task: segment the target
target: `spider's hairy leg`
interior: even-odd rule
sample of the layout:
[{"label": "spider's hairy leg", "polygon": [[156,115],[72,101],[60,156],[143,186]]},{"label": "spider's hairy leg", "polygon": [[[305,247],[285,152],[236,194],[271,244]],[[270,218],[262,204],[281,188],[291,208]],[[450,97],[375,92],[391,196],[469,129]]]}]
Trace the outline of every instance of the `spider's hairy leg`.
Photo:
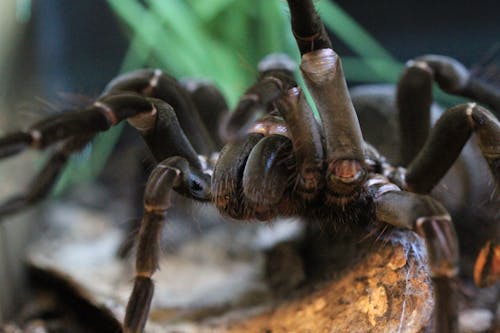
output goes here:
[{"label": "spider's hairy leg", "polygon": [[120,94],[122,95],[105,96],[98,100],[90,106],[82,110],[75,110],[55,115],[47,118],[31,126],[28,130],[8,135],[4,138],[0,139],[0,151],[10,150],[8,138],[15,135],[22,136],[25,144],[24,148],[44,149],[51,145],[73,137],[84,136],[107,130],[121,121],[127,118],[142,113],[154,113],[155,111],[151,103],[144,98],[134,94]]},{"label": "spider's hairy leg", "polygon": [[28,148],[33,142],[33,138],[30,133],[22,132],[17,132],[6,135],[0,139],[0,158],[4,158],[9,156],[14,155]]},{"label": "spider's hairy leg", "polygon": [[449,333],[458,332],[457,321],[458,316],[456,285],[455,279],[458,273],[459,254],[457,237],[450,216],[443,206],[429,196],[407,192],[390,190],[377,196],[375,200],[377,220],[399,227],[414,230],[424,238],[426,245],[434,291],[435,305],[433,324],[434,332]]},{"label": "spider's hairy leg", "polygon": [[134,92],[143,96],[161,99],[171,105],[175,112],[181,127],[197,152],[204,155],[208,155],[216,150],[215,145],[209,133],[205,127],[195,105],[192,100],[188,92],[177,80],[158,69],[144,69],[121,75],[109,83],[102,95],[108,95],[121,94],[125,92]]},{"label": "spider's hairy leg", "polygon": [[20,211],[26,207],[34,204],[42,200],[48,195],[55,184],[59,176],[64,169],[71,154],[82,149],[91,140],[92,136],[80,136],[69,139],[65,142],[53,152],[43,167],[33,179],[24,193],[13,196],[3,203],[0,204],[0,222],[1,217],[15,213]]},{"label": "spider's hairy leg", "polygon": [[[209,172],[208,165],[203,163],[201,158],[194,149],[185,134],[180,125],[174,110],[169,104],[162,100],[154,98],[148,98],[153,104],[157,112],[154,114],[139,115],[128,119],[129,124],[136,128],[143,138],[152,155],[158,163],[170,157],[176,156],[180,156],[187,160],[192,168]],[[119,252],[120,257],[126,257],[131,249],[132,241],[132,237],[129,237],[123,242]],[[133,235],[138,228],[140,221],[135,220],[135,222],[128,225],[128,234]]]},{"label": "spider's hairy leg", "polygon": [[324,184],[323,176],[324,168],[324,155],[321,130],[319,125],[314,117],[313,113],[306,100],[305,95],[299,88],[293,88],[288,91],[288,95],[279,100],[277,104],[278,111],[285,120],[293,145],[293,153],[295,157],[296,165],[296,179],[293,191],[298,193],[298,196],[307,201],[313,200],[323,188]]},{"label": "spider's hairy leg", "polygon": [[426,194],[430,192],[445,174],[459,155],[463,147],[473,133],[477,135],[479,147],[490,168],[496,185],[500,187],[500,122],[486,109],[474,103],[467,103],[448,109],[441,117],[435,125],[421,151],[410,164],[407,169],[406,178],[408,189],[413,192]]},{"label": "spider's hairy leg", "polygon": [[288,0],[288,5],[290,9],[292,29],[295,38],[301,55],[316,50],[328,48],[332,48],[332,45],[325,28],[318,15],[313,5],[312,1],[294,0]]},{"label": "spider's hairy leg", "polygon": [[322,49],[304,55],[300,66],[306,83],[316,104],[322,121],[326,144],[326,160],[327,166],[326,181],[327,189],[334,194],[348,197],[357,191],[365,178],[366,172],[364,164],[363,141],[359,123],[349,95],[339,58],[332,49]]},{"label": "spider's hairy leg", "polygon": [[435,80],[443,91],[452,94],[470,98],[478,102],[486,105],[496,112],[500,112],[500,88],[483,80],[479,77],[475,77],[463,64],[452,58],[440,55],[425,55],[415,58],[412,62],[423,64],[432,69]]},{"label": "spider's hairy leg", "polygon": [[[497,190],[500,186],[500,123],[490,112],[474,103],[469,103],[454,107],[446,111],[438,121],[421,151],[408,167],[406,175],[406,181],[408,189],[414,192],[428,194],[451,166],[457,158],[466,142],[474,132],[477,136],[479,148],[491,171]],[[482,250],[476,262],[474,275],[476,284],[481,287],[495,282],[500,279],[500,269],[498,265],[500,254],[500,243],[497,235]],[[490,257],[495,260],[485,260]]]},{"label": "spider's hairy leg", "polygon": [[221,122],[228,116],[229,108],[224,97],[214,84],[213,84],[204,80],[189,79],[181,82],[185,88],[190,94],[192,100],[196,107],[201,118],[207,129],[212,135],[214,142],[219,150],[223,147],[224,143],[219,133]]},{"label": "spider's hairy leg", "polygon": [[235,109],[224,121],[220,130],[222,138],[228,142],[234,141],[244,136],[250,125],[258,118],[274,109],[273,103],[286,94],[289,89],[297,85],[294,78],[293,73],[296,67],[295,62],[283,54],[271,54],[260,61],[258,66],[259,72],[259,76],[257,82],[248,89],[240,99]]},{"label": "spider's hairy leg", "polygon": [[[0,204],[0,216],[14,213],[45,198],[52,189],[65,166],[70,155],[84,148],[97,132],[104,131],[124,119],[142,114],[155,114],[156,110],[151,102],[140,96],[133,94],[121,94],[110,96],[104,96],[92,105],[82,110],[71,111],[53,116],[36,123],[24,132],[18,132],[0,139],[0,155],[7,156],[1,152],[7,151],[17,153],[28,147],[42,150],[54,144],[60,144],[30,185],[25,193],[13,197]],[[25,137],[24,145],[20,145],[9,142],[9,137]],[[16,148],[14,152],[12,147]]]},{"label": "spider's hairy leg", "polygon": [[326,142],[326,188],[333,200],[339,197],[343,200],[356,199],[366,175],[366,168],[364,164],[363,140],[358,119],[351,101],[339,56],[334,52],[323,25],[314,9],[312,1],[289,0],[292,22],[292,28],[302,56],[300,68],[306,84],[310,91],[321,118]]},{"label": "spider's hairy leg", "polygon": [[187,160],[180,157],[171,157],[157,165],[149,177],[145,190],[144,201],[144,213],[138,237],[136,260],[136,275],[133,290],[127,305],[124,323],[124,333],[136,333],[143,332],[147,320],[154,291],[154,286],[151,278],[158,267],[160,251],[160,238],[167,211],[170,206],[171,191],[175,190],[186,196],[199,201],[210,201],[210,178],[195,168],[191,168]]},{"label": "spider's hairy leg", "polygon": [[168,157],[177,156],[181,156],[187,160],[194,167],[201,169],[202,167],[197,153],[186,136],[180,125],[175,112],[173,108],[164,101],[159,99],[148,98],[153,104],[157,112],[151,116],[140,116],[127,119],[129,123],[139,131],[157,162],[162,161]]},{"label": "spider's hairy leg", "polygon": [[495,233],[491,240],[487,241],[481,250],[477,258],[474,269],[474,282],[480,287],[486,287],[491,285],[500,280],[500,225],[496,225]]},{"label": "spider's hairy leg", "polygon": [[401,156],[403,165],[408,165],[421,149],[429,133],[430,125],[430,109],[432,101],[432,84],[435,80],[440,88],[447,93],[470,98],[476,101],[491,106],[495,111],[500,111],[500,89],[473,76],[468,69],[456,60],[447,56],[435,55],[425,55],[414,59],[407,62],[407,66],[398,83],[397,90],[397,104],[399,115],[399,119],[401,143]]},{"label": "spider's hairy leg", "polygon": [[[161,161],[168,157],[177,155],[185,157],[193,165],[201,169],[199,158],[181,131],[174,110],[164,102],[151,100],[143,96],[157,96],[169,100],[179,108],[178,113],[185,121],[183,125],[192,131],[190,137],[206,155],[216,149],[207,133],[204,137],[206,130],[200,121],[196,122],[199,117],[188,93],[178,82],[157,70],[141,70],[120,76],[110,82],[98,100],[85,109],[69,111],[49,117],[35,124],[25,131],[16,132],[0,139],[0,157],[6,157],[18,153],[27,148],[44,149],[51,145],[61,142],[62,144],[50,158],[26,193],[14,197],[0,206],[0,216],[13,213],[28,205],[33,204],[42,199],[49,193],[63,169],[70,154],[82,149],[97,132],[104,131],[126,119],[141,132],[157,160]],[[163,144],[167,138],[171,144]],[[198,118],[189,114],[194,113]]]},{"label": "spider's hairy leg", "polygon": [[[154,112],[152,104],[142,97],[134,94],[120,94],[122,95],[104,96],[92,105],[82,110],[75,110],[55,115],[47,118],[33,125],[27,130],[14,133],[0,139],[0,156],[8,156],[3,152],[13,153],[17,153],[28,147],[36,149],[44,149],[51,145],[69,138],[88,135],[107,130],[112,126],[129,117],[145,112],[150,113]],[[17,140],[9,140],[13,137],[17,137]],[[16,147],[13,151],[12,147]]]},{"label": "spider's hairy leg", "polygon": [[433,74],[431,68],[424,63],[412,61],[408,63],[406,68],[399,80],[397,87],[396,100],[399,119],[399,132],[401,143],[401,162],[403,166],[407,166],[420,150],[424,144],[428,136],[430,129],[430,110],[433,98],[432,94]]}]

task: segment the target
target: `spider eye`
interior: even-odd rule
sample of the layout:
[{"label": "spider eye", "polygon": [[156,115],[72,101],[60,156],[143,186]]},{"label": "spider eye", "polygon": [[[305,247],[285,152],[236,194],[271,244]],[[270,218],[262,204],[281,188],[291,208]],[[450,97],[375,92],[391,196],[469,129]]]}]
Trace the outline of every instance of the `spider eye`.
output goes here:
[{"label": "spider eye", "polygon": [[195,181],[193,181],[192,183],[191,181],[191,186],[190,186],[192,191],[197,192],[201,191],[203,189],[201,185],[199,185],[201,184]]}]

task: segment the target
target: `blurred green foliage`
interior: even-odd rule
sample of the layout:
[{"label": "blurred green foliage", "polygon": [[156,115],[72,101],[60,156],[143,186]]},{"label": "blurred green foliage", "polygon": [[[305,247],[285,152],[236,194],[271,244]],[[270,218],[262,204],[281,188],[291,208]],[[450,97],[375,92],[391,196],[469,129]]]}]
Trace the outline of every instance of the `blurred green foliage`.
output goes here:
[{"label": "blurred green foliage", "polygon": [[[284,0],[259,0],[247,1],[225,0],[146,0],[142,2],[135,0],[108,0],[109,4],[128,29],[131,37],[131,44],[123,64],[124,71],[146,66],[158,66],[177,77],[192,76],[208,78],[214,81],[221,89],[228,99],[230,105],[234,105],[238,97],[254,79],[256,65],[263,56],[273,52],[284,52],[298,60],[298,54],[289,25],[288,10]],[[328,29],[334,33],[358,55],[354,57],[347,57],[343,59],[347,75],[352,80],[366,82],[394,82],[402,66],[358,24],[338,6],[330,1],[318,1],[317,6]]]}]

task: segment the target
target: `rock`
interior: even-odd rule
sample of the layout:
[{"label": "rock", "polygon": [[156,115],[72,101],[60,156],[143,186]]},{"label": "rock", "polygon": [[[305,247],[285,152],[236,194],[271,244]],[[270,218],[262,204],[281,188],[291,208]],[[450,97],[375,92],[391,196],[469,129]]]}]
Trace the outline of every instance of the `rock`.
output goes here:
[{"label": "rock", "polygon": [[[312,284],[299,290],[292,291],[287,298],[276,300],[273,306],[259,314],[226,322],[224,318],[217,320],[218,324],[207,329],[202,327],[199,332],[217,331],[234,333],[245,332],[271,332],[276,333],[305,332],[420,332],[429,325],[434,303],[429,273],[426,267],[425,258],[412,250],[423,251],[423,242],[411,232],[397,232],[390,236],[391,242],[377,242],[375,247],[370,241],[364,245],[365,249],[370,249],[363,258],[337,275],[332,275],[320,282],[316,281]],[[414,249],[404,248],[410,241]]]}]

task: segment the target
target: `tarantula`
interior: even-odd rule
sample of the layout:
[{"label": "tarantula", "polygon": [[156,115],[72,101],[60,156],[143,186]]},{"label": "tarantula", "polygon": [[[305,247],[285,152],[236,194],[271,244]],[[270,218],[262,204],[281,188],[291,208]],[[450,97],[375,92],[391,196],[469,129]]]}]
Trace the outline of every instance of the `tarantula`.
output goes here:
[{"label": "tarantula", "polygon": [[[452,283],[458,271],[458,245],[453,224],[447,210],[428,194],[453,163],[472,133],[477,134],[479,147],[491,170],[496,186],[500,185],[500,123],[488,110],[474,103],[462,104],[447,110],[430,132],[429,115],[433,80],[448,92],[469,97],[500,110],[499,93],[487,85],[471,79],[466,69],[452,59],[436,56],[424,56],[409,63],[398,85],[398,103],[405,168],[392,166],[371,146],[364,142],[356,114],[348,92],[339,57],[335,52],[311,0],[288,0],[292,29],[302,57],[300,69],[322,120],[318,123],[293,77],[293,66],[286,58],[272,57],[261,63],[259,81],[248,89],[231,115],[226,115],[222,133],[228,142],[217,157],[214,153],[220,145],[210,134],[218,125],[214,122],[227,107],[221,95],[213,86],[192,82],[184,86],[160,70],[141,70],[121,76],[111,81],[99,99],[87,108],[50,117],[23,131],[13,133],[0,139],[0,158],[15,154],[27,148],[43,149],[58,143],[55,151],[27,193],[10,199],[0,207],[0,216],[12,213],[43,198],[49,191],[71,154],[81,149],[98,133],[126,120],[140,132],[158,163],[148,180],[144,196],[144,213],[137,241],[136,274],[123,325],[124,332],[143,332],[154,290],[152,277],[158,265],[160,235],[169,208],[172,190],[192,200],[213,203],[222,214],[241,220],[257,219],[267,221],[279,216],[300,216],[307,220],[318,219],[330,224],[360,220],[388,224],[392,226],[417,231],[426,241],[436,301],[433,329],[437,332],[456,332],[457,311]],[[500,239],[497,233],[480,253],[475,270],[475,280],[480,287],[494,283],[500,276]]]}]

